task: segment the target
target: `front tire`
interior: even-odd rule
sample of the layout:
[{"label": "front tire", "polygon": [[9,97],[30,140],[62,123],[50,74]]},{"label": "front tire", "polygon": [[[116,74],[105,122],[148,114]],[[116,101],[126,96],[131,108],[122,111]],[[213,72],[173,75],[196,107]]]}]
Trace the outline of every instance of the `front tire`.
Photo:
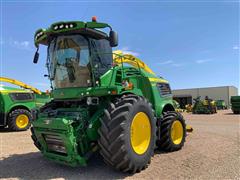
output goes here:
[{"label": "front tire", "polygon": [[102,127],[98,130],[100,137],[98,142],[100,147],[100,153],[107,164],[113,167],[118,170],[125,172],[130,172],[132,173],[139,172],[147,167],[150,162],[151,158],[154,154],[155,143],[156,139],[156,120],[154,116],[154,112],[150,103],[144,98],[139,96],[133,95],[125,95],[119,99],[115,102],[110,104],[109,108],[104,111],[104,115],[101,119]]},{"label": "front tire", "polygon": [[163,116],[163,118],[160,124],[160,140],[157,141],[158,148],[161,150],[169,152],[180,150],[184,145],[185,140],[186,136],[186,126],[185,121],[183,117],[180,113],[173,111],[168,111],[170,112],[166,112]]},{"label": "front tire", "polygon": [[20,131],[27,130],[30,126],[32,118],[32,117],[31,113],[27,110],[23,109],[16,109],[11,112],[10,113],[8,117],[8,128],[11,130],[16,131]]}]

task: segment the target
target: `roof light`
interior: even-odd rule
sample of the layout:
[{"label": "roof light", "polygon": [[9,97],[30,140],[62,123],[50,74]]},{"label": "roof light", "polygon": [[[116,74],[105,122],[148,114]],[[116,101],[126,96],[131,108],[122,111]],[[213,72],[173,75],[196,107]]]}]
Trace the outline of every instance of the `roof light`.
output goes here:
[{"label": "roof light", "polygon": [[36,34],[36,39],[42,35],[44,33],[40,32]]},{"label": "roof light", "polygon": [[68,25],[71,27],[69,28],[73,28],[73,24]]},{"label": "roof light", "polygon": [[62,29],[64,26],[63,24],[62,24],[58,27]]},{"label": "roof light", "polygon": [[54,28],[54,30],[57,30],[58,28],[57,24]]},{"label": "roof light", "polygon": [[97,17],[95,16],[92,17],[92,22],[96,22],[97,21]]},{"label": "roof light", "polygon": [[64,27],[68,29],[70,27],[68,25],[64,25],[66,26]]}]

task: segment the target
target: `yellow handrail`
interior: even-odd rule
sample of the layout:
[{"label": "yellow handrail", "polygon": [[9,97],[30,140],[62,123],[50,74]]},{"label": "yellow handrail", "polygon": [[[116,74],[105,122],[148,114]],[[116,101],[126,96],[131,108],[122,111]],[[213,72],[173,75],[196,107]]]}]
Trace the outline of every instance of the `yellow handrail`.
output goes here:
[{"label": "yellow handrail", "polygon": [[41,94],[41,91],[36,88],[35,88],[20,81],[13,79],[4,77],[0,77],[0,82],[5,82],[13,84],[21,87],[27,89],[29,89],[38,94]]},{"label": "yellow handrail", "polygon": [[117,64],[126,63],[131,65],[137,68],[139,68],[143,69],[147,72],[153,74],[155,74],[145,63],[138,58],[130,54],[124,54],[121,50],[117,50],[113,52],[113,62]]}]

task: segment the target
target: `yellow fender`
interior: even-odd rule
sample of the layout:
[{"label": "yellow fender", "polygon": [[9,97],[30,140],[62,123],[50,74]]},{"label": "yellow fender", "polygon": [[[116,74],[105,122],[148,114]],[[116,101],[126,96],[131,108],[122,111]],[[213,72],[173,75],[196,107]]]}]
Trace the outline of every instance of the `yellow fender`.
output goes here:
[{"label": "yellow fender", "polygon": [[36,88],[35,88],[20,81],[13,79],[4,77],[0,77],[0,82],[5,82],[19,86],[23,88],[32,90],[34,93],[41,94],[41,91]]},{"label": "yellow fender", "polygon": [[124,54],[121,50],[117,50],[113,52],[113,62],[120,65],[123,63],[126,63],[131,65],[137,68],[139,68],[143,69],[147,72],[153,74],[155,74],[145,63],[138,58],[130,54]]}]

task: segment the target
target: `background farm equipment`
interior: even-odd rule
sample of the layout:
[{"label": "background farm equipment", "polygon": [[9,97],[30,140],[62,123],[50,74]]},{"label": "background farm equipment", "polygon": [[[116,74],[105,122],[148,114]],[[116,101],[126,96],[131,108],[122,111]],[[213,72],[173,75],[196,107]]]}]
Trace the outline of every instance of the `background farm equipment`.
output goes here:
[{"label": "background farm equipment", "polygon": [[216,103],[217,110],[222,110],[227,109],[227,106],[224,100],[217,100],[215,101]]},{"label": "background farm equipment", "polygon": [[3,127],[7,127],[12,130],[18,131],[23,130],[25,130],[29,128],[32,117],[31,110],[37,107],[40,107],[50,100],[50,98],[49,94],[42,93],[41,91],[20,81],[13,79],[2,77],[0,77],[0,82],[4,82],[16,85],[21,87],[24,89],[10,87],[2,85],[0,87],[0,126]]},{"label": "background farm equipment", "polygon": [[231,99],[231,108],[234,114],[240,114],[240,96],[232,96]]},{"label": "background farm equipment", "polygon": [[186,112],[192,112],[193,108],[193,105],[189,104],[188,104],[186,105],[185,106]]},{"label": "background farm equipment", "polygon": [[181,112],[179,113],[184,112],[186,112],[184,111],[186,110],[181,108],[179,103],[175,100],[173,100],[173,104],[176,112]]},{"label": "background farm equipment", "polygon": [[192,113],[195,114],[212,114],[217,112],[216,107],[215,101],[214,101],[211,99],[210,99],[206,96],[204,100],[203,99],[202,101],[200,96],[193,100],[195,101],[193,106]]}]

